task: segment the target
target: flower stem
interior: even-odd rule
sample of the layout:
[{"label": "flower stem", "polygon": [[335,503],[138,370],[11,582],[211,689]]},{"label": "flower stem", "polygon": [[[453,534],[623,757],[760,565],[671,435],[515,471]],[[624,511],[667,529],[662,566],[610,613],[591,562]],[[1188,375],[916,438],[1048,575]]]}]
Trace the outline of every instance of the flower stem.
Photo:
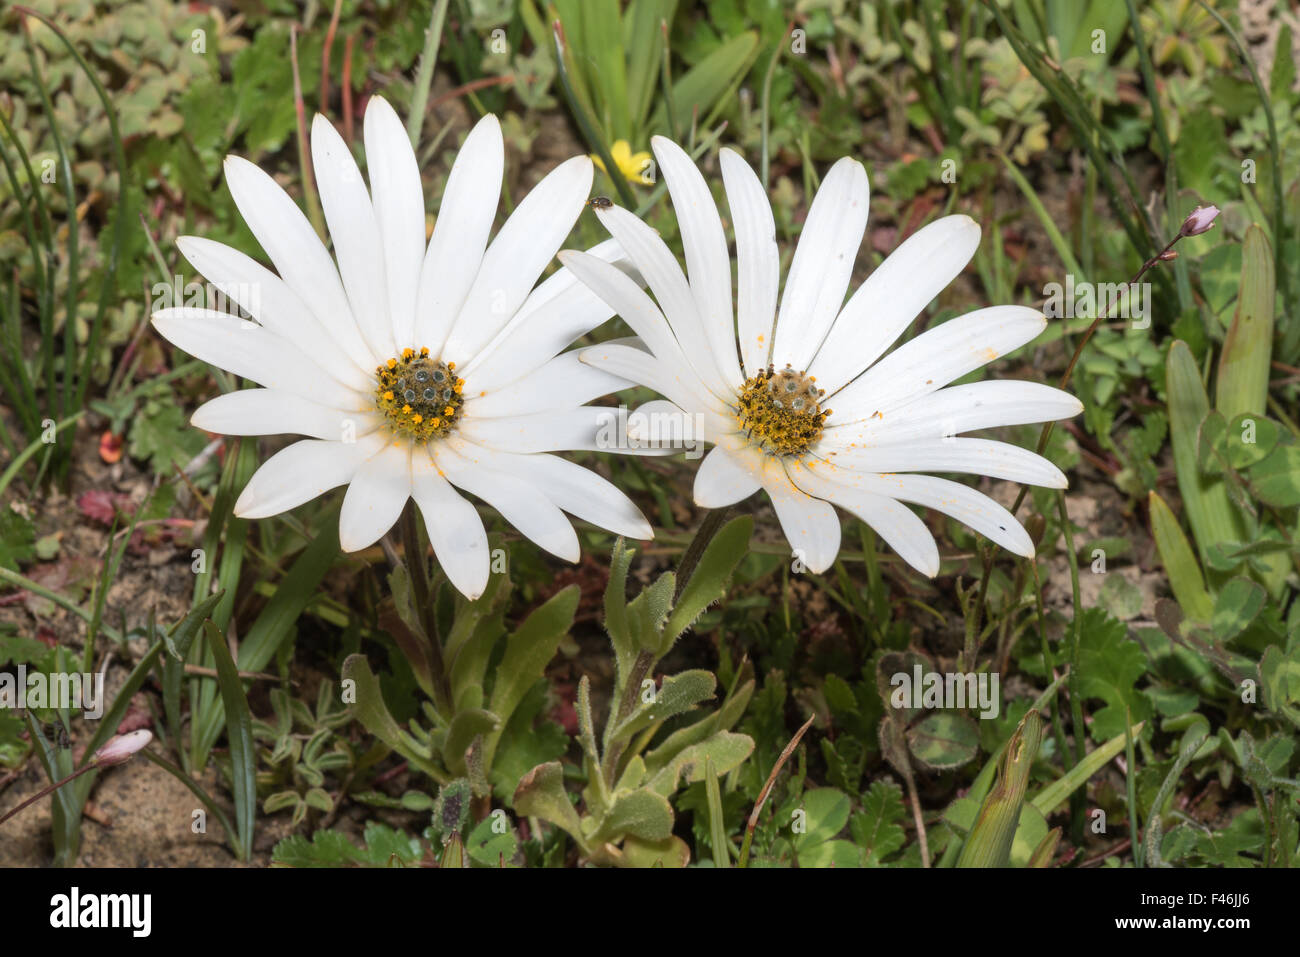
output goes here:
[{"label": "flower stem", "polygon": [[35,802],[60,788],[79,776],[89,771],[94,770],[99,767],[95,762],[91,761],[71,773],[62,779],[45,787],[0,817],[0,824],[2,824]]},{"label": "flower stem", "polygon": [[431,591],[423,545],[420,539],[414,502],[408,499],[399,522],[403,541],[404,555],[412,590],[412,598],[429,651],[429,658],[436,708],[450,718],[453,706],[452,695],[443,657],[443,653],[433,613]]}]

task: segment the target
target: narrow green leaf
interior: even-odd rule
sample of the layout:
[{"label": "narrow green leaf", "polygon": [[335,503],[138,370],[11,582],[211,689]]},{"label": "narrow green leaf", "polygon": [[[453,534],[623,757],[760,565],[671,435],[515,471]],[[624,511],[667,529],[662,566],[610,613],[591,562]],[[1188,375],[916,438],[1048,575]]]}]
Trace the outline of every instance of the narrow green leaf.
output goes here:
[{"label": "narrow green leaf", "polygon": [[724,814],[718,777],[714,768],[711,757],[706,756],[705,779],[706,802],[709,816],[710,842],[713,854],[714,866],[720,868],[729,868],[731,864]]},{"label": "narrow green leaf", "polygon": [[1247,230],[1243,246],[1242,268],[1237,307],[1220,356],[1216,394],[1216,408],[1227,421],[1242,414],[1262,415],[1266,412],[1274,327],[1275,289],[1274,260],[1267,236],[1257,224]]},{"label": "narrow green leaf", "polygon": [[1149,511],[1153,538],[1169,579],[1171,589],[1187,617],[1201,623],[1208,623],[1213,613],[1213,603],[1207,590],[1200,566],[1175,516],[1156,491],[1149,493]]},{"label": "narrow green leaf", "polygon": [[237,856],[246,861],[251,859],[254,835],[256,807],[256,772],[251,717],[244,688],[234,661],[225,643],[224,637],[211,620],[204,622],[205,637],[215,662],[225,719],[232,773],[236,824],[239,841]]},{"label": "narrow green leaf", "polygon": [[1211,545],[1217,542],[1243,541],[1247,538],[1240,516],[1234,511],[1222,479],[1203,475],[1198,467],[1198,430],[1209,409],[1209,403],[1190,349],[1182,341],[1174,341],[1169,350],[1166,367],[1166,381],[1171,439],[1176,475],[1186,514],[1201,560],[1205,562]]},{"label": "narrow green leaf", "polygon": [[[1046,818],[1069,798],[1071,794],[1124,749],[1126,744],[1126,736],[1120,734],[1095,749],[1063,776],[1045,787],[1030,803]],[[1135,739],[1145,723],[1139,722],[1129,730]]]}]

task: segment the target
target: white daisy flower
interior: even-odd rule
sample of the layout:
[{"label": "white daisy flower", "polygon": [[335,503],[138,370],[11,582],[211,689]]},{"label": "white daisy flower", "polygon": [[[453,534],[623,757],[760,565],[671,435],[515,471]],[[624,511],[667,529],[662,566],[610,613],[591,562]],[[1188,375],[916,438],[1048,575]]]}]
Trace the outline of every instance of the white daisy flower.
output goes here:
[{"label": "white daisy flower", "polygon": [[[652,388],[669,400],[650,403],[640,412],[681,419],[674,429],[694,429],[715,446],[703,459],[694,484],[695,502],[709,508],[728,506],[763,488],[771,499],[784,533],[807,567],[817,573],[831,566],[840,546],[841,526],[833,504],[867,522],[909,565],[932,577],[941,567],[935,539],[906,502],[946,513],[1020,556],[1035,553],[1030,537],[1006,508],[964,484],[921,472],[969,473],[1055,488],[1067,487],[1066,477],[1048,460],[1014,445],[957,434],[985,428],[1062,419],[1083,410],[1075,397],[1045,385],[1019,381],[987,381],[948,387],[951,382],[1034,339],[1046,326],[1041,312],[1017,305],[976,310],[931,329],[884,355],[917,315],[967,264],[979,244],[980,226],[964,215],[945,216],[910,237],[844,302],[868,213],[868,180],[862,164],[845,157],[831,169],[812,203],[778,303],[779,259],[773,216],[762,184],[737,152],[721,150],[721,168],[736,237],[737,295],[733,314],[731,265],[722,221],[702,175],[681,147],[659,136],[652,144],[678,219],[689,278],[656,232],[623,208],[598,209],[596,213],[625,250],[658,302],[616,269],[581,251],[560,252],[561,261],[629,323],[650,351],[609,343],[581,351],[582,362]],[[629,421],[632,438],[654,435],[634,414]]]},{"label": "white daisy flower", "polygon": [[[481,594],[489,576],[488,538],[476,509],[456,489],[478,496],[539,547],[572,562],[579,558],[579,540],[565,512],[624,536],[647,539],[653,532],[635,505],[601,476],[548,452],[592,448],[605,411],[584,403],[627,386],[624,380],[580,363],[565,347],[609,318],[612,310],[564,269],[534,287],[582,211],[592,185],[592,162],[582,155],[559,165],[524,198],[489,243],[503,177],[504,149],[498,120],[490,114],[473,127],[453,166],[427,249],[422,185],[415,155],[401,122],[386,100],[373,97],[363,120],[369,191],[347,146],[329,121],[317,115],[310,138],[316,179],[338,266],[292,199],[263,170],[232,156],[225,163],[226,181],[240,211],[279,275],[229,246],[193,236],[178,240],[192,266],[257,322],[205,308],[167,308],[152,317],[164,338],[195,356],[264,387],[222,395],[197,409],[192,424],[211,432],[248,436],[290,433],[308,436],[270,457],[253,476],[234,507],[243,518],[263,518],[295,507],[339,485],[348,485],[339,519],[340,544],[348,552],[371,545],[390,529],[411,497],[423,516],[435,554],[452,583],[471,599]],[[610,240],[589,252],[607,265],[623,256]]]}]

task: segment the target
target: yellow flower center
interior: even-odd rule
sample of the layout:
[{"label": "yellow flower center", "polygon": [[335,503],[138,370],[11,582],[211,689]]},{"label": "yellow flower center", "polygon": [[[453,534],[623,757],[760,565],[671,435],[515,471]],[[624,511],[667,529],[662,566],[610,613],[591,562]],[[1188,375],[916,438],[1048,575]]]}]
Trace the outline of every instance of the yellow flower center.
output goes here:
[{"label": "yellow flower center", "polygon": [[424,442],[447,435],[452,429],[459,416],[463,401],[464,380],[455,377],[455,364],[432,359],[427,348],[417,351],[407,348],[397,357],[391,358],[376,368],[375,403],[394,435],[413,441]]},{"label": "yellow flower center", "polygon": [[820,408],[819,401],[825,392],[816,388],[815,379],[788,366],[778,372],[771,367],[748,379],[740,391],[735,411],[742,429],[750,441],[769,454],[779,456],[797,455],[809,450],[822,434],[824,423],[833,410]]}]

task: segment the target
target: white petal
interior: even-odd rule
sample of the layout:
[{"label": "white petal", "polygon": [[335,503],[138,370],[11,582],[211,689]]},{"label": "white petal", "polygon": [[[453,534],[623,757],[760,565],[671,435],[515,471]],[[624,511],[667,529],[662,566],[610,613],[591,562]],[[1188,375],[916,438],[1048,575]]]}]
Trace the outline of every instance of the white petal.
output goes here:
[{"label": "white petal", "polygon": [[706,411],[686,412],[668,400],[651,400],[640,405],[627,416],[627,434],[633,442],[644,447],[683,450],[697,454],[687,456],[697,458],[704,453],[702,445],[719,441],[737,432],[737,423],[715,413]]},{"label": "white petal", "polygon": [[687,412],[711,411],[721,415],[727,410],[704,388],[695,375],[681,366],[672,366],[637,348],[626,345],[602,343],[579,352],[581,361],[615,375],[655,390]]},{"label": "white petal", "polygon": [[768,365],[772,347],[780,273],[774,219],[766,191],[751,168],[738,153],[725,147],[719,153],[721,169],[735,232],[737,271],[737,317],[738,337],[745,373],[752,376]]},{"label": "white petal", "polygon": [[1017,555],[1033,557],[1035,553],[1033,542],[1026,531],[1007,509],[988,496],[962,484],[934,476],[913,474],[879,476],[879,485],[895,498],[939,511],[959,521]]},{"label": "white petal", "polygon": [[382,418],[368,409],[344,409],[327,407],[290,393],[271,389],[245,389],[216,397],[197,408],[190,423],[198,428],[219,434],[249,436],[284,434],[298,434],[334,441],[348,441],[377,430],[382,424]]},{"label": "white petal", "polygon": [[485,252],[480,269],[453,326],[442,353],[462,367],[503,330],[528,297],[545,267],[549,264],[571,230],[590,193],[594,167],[587,156],[577,156],[565,162],[546,176],[518,205]]},{"label": "white petal", "polygon": [[808,371],[832,394],[881,357],[929,303],[961,272],[978,248],[981,227],[967,215],[950,215],[925,226],[906,239],[862,284],[842,310]]},{"label": "white petal", "polygon": [[833,507],[825,501],[809,496],[794,485],[781,461],[775,457],[768,456],[765,461],[762,476],[763,487],[771,499],[783,531],[796,555],[810,571],[819,574],[831,566],[838,552],[841,538],[841,525]]},{"label": "white petal", "polygon": [[[930,577],[937,575],[940,568],[940,557],[936,542],[924,522],[901,502],[872,490],[876,487],[858,472],[853,477],[857,484],[849,485],[826,479],[814,460],[788,469],[797,485],[807,492],[831,502],[851,513],[872,528],[888,546],[913,568]],[[837,479],[844,475],[844,470],[833,471]],[[889,479],[888,475],[870,478]]]},{"label": "white petal", "polygon": [[530,373],[483,395],[476,394],[466,399],[463,409],[466,416],[487,417],[551,411],[573,407],[630,387],[629,381],[582,363],[577,349],[554,357]]},{"label": "white petal", "polygon": [[[491,392],[538,369],[576,339],[590,332],[613,315],[615,311],[575,277],[569,269],[561,268],[536,287],[507,326],[463,368],[463,375],[474,383],[473,393]],[[590,255],[613,264],[639,282],[618,241],[610,239],[586,251]]]},{"label": "white petal", "polygon": [[352,313],[372,352],[383,360],[397,353],[388,305],[387,278],[383,247],[374,209],[359,169],[346,143],[328,120],[318,113],[312,125],[311,146],[315,175],[322,206]]},{"label": "white petal", "polygon": [[434,228],[421,270],[415,321],[415,341],[436,356],[440,353],[454,322],[479,271],[498,205],[504,166],[504,149],[499,121],[489,113],[480,120],[466,138],[448,176]]},{"label": "white petal", "polygon": [[982,475],[1032,485],[1062,489],[1068,487],[1068,481],[1062,472],[1048,460],[1033,452],[1007,443],[975,438],[951,438],[935,440],[921,440],[904,444],[844,449],[827,453],[825,446],[819,446],[818,454],[826,453],[837,468],[876,472],[952,472]]},{"label": "white petal", "polygon": [[224,163],[226,182],[242,216],[283,279],[333,337],[342,350],[364,372],[371,372],[379,361],[362,335],[354,317],[334,262],[304,214],[270,176],[253,164],[239,157],[229,156]]},{"label": "white petal", "polygon": [[926,439],[938,439],[980,429],[1053,421],[1075,416],[1083,410],[1082,402],[1068,393],[1043,384],[1013,380],[988,380],[944,388],[906,404],[885,416],[859,420],[850,424],[827,428],[822,439],[837,448],[897,444]]},{"label": "white petal", "polygon": [[[570,271],[618,314],[641,339],[656,359],[674,366],[696,369],[695,365],[689,362],[667,319],[651,298],[631,278],[614,266],[581,252],[566,250],[559,254],[561,260]],[[697,371],[695,378],[701,388],[717,393],[709,384],[700,378]]]},{"label": "white petal", "polygon": [[292,342],[323,370],[348,387],[364,392],[373,390],[375,381],[345,354],[334,338],[312,313],[303,301],[283,280],[243,253],[228,246],[200,237],[182,236],[176,242],[185,258],[214,286],[270,331]]},{"label": "white petal", "polygon": [[567,561],[576,562],[580,556],[579,541],[572,525],[557,506],[531,483],[494,467],[503,454],[452,437],[436,445],[433,450],[436,463],[446,478],[458,487],[484,500],[523,535],[545,550]]},{"label": "white petal", "polygon": [[696,505],[708,508],[719,508],[734,504],[750,496],[760,488],[765,455],[751,450],[735,450],[715,446],[703,459],[695,477],[693,495]]},{"label": "white petal", "polygon": [[372,96],[367,105],[364,120],[364,146],[374,209],[381,237],[387,279],[388,301],[395,343],[399,349],[409,346],[418,348],[414,335],[416,299],[425,249],[425,222],[423,189],[415,153],[402,123],[389,103],[382,96]]},{"label": "white petal", "polygon": [[652,146],[671,197],[682,240],[691,288],[714,360],[725,383],[734,389],[744,383],[738,359],[731,289],[731,266],[726,239],[718,211],[705,180],[689,156],[676,144],[662,136],[652,137]]},{"label": "white petal", "polygon": [[599,475],[571,461],[552,455],[505,455],[498,461],[509,473],[534,485],[552,502],[562,510],[580,519],[619,535],[644,540],[653,539],[653,530],[640,511],[628,497]]},{"label": "white petal", "polygon": [[1032,340],[1046,327],[1046,318],[1035,309],[1019,306],[996,306],[975,311],[953,319],[925,332],[901,346],[822,404],[824,409],[828,402],[835,412],[831,424],[838,425],[890,412],[909,402],[938,389]]},{"label": "white petal", "polygon": [[800,372],[808,368],[841,309],[867,222],[869,199],[867,174],[861,163],[846,156],[838,161],[827,174],[812,203],[788,272],[776,325],[772,362],[778,369],[788,364]]},{"label": "white petal", "polygon": [[249,519],[265,518],[291,509],[351,480],[360,466],[389,443],[385,433],[373,433],[350,443],[310,439],[299,441],[276,453],[255,472],[235,504],[234,511],[238,517]]},{"label": "white petal", "polygon": [[371,545],[392,528],[411,494],[411,446],[390,443],[360,467],[348,486],[339,516],[340,547],[347,552],[356,551]]},{"label": "white petal", "polygon": [[[624,250],[652,292],[684,359],[690,363],[705,386],[717,395],[724,396],[730,391],[713,359],[691,288],[674,255],[656,232],[627,210],[616,207],[596,211],[598,217]],[[612,306],[625,301],[606,285],[590,280],[591,272],[572,267],[580,279]],[[560,260],[569,266],[571,253],[561,252]],[[662,358],[668,358],[651,345],[652,350]],[[647,297],[642,297],[649,308],[654,309]]]},{"label": "white petal", "polygon": [[620,445],[619,438],[623,433],[617,408],[609,406],[581,406],[576,408],[510,416],[486,418],[464,417],[458,427],[458,432],[469,441],[502,451],[524,454],[568,450],[594,450],[617,451],[626,447],[626,443]]},{"label": "white petal", "polygon": [[290,392],[321,404],[343,407],[354,405],[359,395],[326,374],[299,351],[296,345],[253,323],[227,314],[203,309],[169,308],[156,311],[152,317],[153,326],[164,338],[195,357],[264,386]]},{"label": "white petal", "polygon": [[441,567],[454,587],[472,600],[481,596],[486,587],[490,573],[490,556],[486,531],[475,507],[460,495],[439,472],[436,465],[425,449],[413,450],[411,459],[412,494],[423,516],[432,547]]}]

